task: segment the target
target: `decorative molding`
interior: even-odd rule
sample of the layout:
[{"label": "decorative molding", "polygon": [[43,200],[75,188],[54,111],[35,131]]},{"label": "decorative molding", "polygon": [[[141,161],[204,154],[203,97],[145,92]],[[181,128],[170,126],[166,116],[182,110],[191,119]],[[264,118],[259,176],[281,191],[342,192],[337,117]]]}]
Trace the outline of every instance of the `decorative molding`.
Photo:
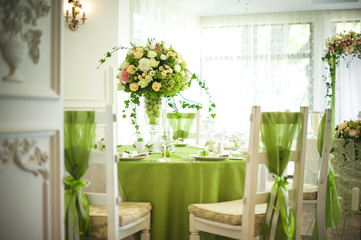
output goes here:
[{"label": "decorative molding", "polygon": [[37,141],[34,139],[29,140],[25,137],[24,139],[16,140],[14,149],[15,149],[14,157],[13,159],[20,169],[33,173],[36,177],[40,173],[43,175],[45,182],[48,178],[48,171],[45,167],[45,163],[49,160],[48,154],[46,151],[42,151],[37,145]]},{"label": "decorative molding", "polygon": [[64,98],[64,108],[67,109],[76,109],[74,108],[81,109],[103,108],[108,104],[113,104],[114,93],[113,89],[114,89],[116,79],[115,77],[114,68],[110,66],[109,66],[108,70],[104,70],[104,98]]},{"label": "decorative molding", "polygon": [[19,168],[25,171],[33,173],[36,177],[40,173],[44,178],[45,182],[48,178],[48,170],[45,166],[49,159],[47,152],[40,149],[37,145],[37,141],[34,139],[23,138],[14,140],[5,139],[0,142],[0,160],[1,162],[0,169],[3,169],[13,160]]},{"label": "decorative molding", "polygon": [[50,89],[30,88],[20,87],[7,86],[3,86],[0,90],[0,97],[2,98],[6,97],[7,98],[15,98],[20,99],[18,98],[29,99],[34,99],[51,100],[55,100],[55,101],[60,99],[60,95],[54,90]]},{"label": "decorative molding", "polygon": [[23,82],[25,79],[18,70],[25,59],[27,53],[29,54],[34,64],[38,63],[40,56],[39,46],[41,41],[42,31],[37,29],[31,29],[30,27],[37,26],[37,20],[42,17],[46,17],[50,10],[50,6],[48,2],[44,1],[35,2],[31,0],[25,1],[4,0],[2,3],[2,8],[0,9],[0,13],[3,30],[1,36],[1,45],[0,45],[3,58],[10,68],[8,75],[3,77],[3,81],[16,82]]},{"label": "decorative molding", "polygon": [[4,169],[11,161],[13,159],[14,151],[14,144],[8,140],[4,140],[0,145],[0,170]]}]

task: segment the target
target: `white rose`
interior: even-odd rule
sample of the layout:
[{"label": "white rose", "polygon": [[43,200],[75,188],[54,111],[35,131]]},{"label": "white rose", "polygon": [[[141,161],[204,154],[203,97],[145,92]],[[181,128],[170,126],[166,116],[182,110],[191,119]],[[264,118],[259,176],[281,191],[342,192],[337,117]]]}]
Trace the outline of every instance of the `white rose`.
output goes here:
[{"label": "white rose", "polygon": [[183,71],[181,71],[182,76],[185,77],[185,72]]},{"label": "white rose", "polygon": [[179,66],[178,64],[174,66],[174,71],[176,72],[180,72],[181,70],[180,64]]},{"label": "white rose", "polygon": [[144,88],[148,86],[148,82],[144,79],[141,79],[138,83],[138,85],[142,88]]},{"label": "white rose", "polygon": [[184,83],[188,83],[186,82],[190,81],[191,77],[191,74],[189,72],[185,72],[185,78]]},{"label": "white rose", "polygon": [[122,62],[119,68],[122,70],[124,70],[128,68],[130,64],[126,61]]},{"label": "white rose", "polygon": [[167,58],[163,53],[160,57],[161,60],[166,60]]},{"label": "white rose", "polygon": [[152,68],[151,67],[150,59],[146,58],[142,58],[139,60],[139,64],[138,69],[141,71],[146,72],[144,71],[148,71]]},{"label": "white rose", "polygon": [[175,58],[175,62],[178,64],[181,64],[182,62],[183,61],[178,58]]},{"label": "white rose", "polygon": [[350,129],[349,134],[350,137],[355,137],[357,133],[355,129]]},{"label": "white rose", "polygon": [[156,71],[152,70],[150,72],[149,70],[149,75],[152,76],[154,76],[155,72]]},{"label": "white rose", "polygon": [[125,86],[120,82],[118,84],[118,90],[121,91],[125,90]]},{"label": "white rose", "polygon": [[148,83],[152,81],[153,79],[151,75],[147,75],[146,74],[145,79]]},{"label": "white rose", "polygon": [[149,51],[147,56],[150,58],[155,58],[157,55],[158,54],[154,51]]},{"label": "white rose", "polygon": [[155,68],[158,67],[159,61],[156,61],[155,58],[151,58],[150,61],[150,63],[151,67]]}]

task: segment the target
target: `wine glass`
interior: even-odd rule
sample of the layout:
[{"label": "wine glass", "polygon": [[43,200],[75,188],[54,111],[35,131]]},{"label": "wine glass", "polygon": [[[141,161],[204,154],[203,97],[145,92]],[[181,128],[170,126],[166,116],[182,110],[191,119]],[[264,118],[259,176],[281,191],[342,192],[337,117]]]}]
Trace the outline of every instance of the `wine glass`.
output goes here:
[{"label": "wine glass", "polygon": [[163,148],[163,157],[159,159],[159,162],[169,162],[170,160],[171,159],[167,158],[167,151],[172,141],[173,134],[173,130],[169,128],[160,128],[160,130],[158,133],[158,138]]}]

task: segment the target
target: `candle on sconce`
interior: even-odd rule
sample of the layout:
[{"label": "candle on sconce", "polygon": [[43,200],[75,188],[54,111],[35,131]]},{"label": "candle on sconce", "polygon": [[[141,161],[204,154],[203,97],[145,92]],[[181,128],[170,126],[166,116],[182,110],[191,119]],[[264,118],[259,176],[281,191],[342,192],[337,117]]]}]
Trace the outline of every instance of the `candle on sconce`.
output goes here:
[{"label": "candle on sconce", "polygon": [[83,13],[83,18],[87,17],[86,16],[86,13],[84,11]]},{"label": "candle on sconce", "polygon": [[66,10],[66,17],[69,17],[69,10]]},{"label": "candle on sconce", "polygon": [[360,189],[356,187],[355,186],[352,190],[352,195],[351,210],[354,211],[359,211],[359,206],[360,202],[359,204]]}]

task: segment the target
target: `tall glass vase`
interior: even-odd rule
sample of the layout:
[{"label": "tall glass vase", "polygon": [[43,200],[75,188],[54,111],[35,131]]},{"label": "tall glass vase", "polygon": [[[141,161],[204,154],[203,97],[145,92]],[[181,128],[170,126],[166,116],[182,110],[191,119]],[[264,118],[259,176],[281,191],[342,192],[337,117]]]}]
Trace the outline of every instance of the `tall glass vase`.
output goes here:
[{"label": "tall glass vase", "polygon": [[159,152],[160,150],[158,146],[159,145],[158,140],[156,137],[157,130],[159,125],[161,113],[162,99],[161,97],[155,97],[151,95],[153,94],[146,94],[144,95],[145,107],[145,111],[146,123],[147,123],[149,127],[150,139],[148,143],[150,149],[149,150],[153,152]]}]

